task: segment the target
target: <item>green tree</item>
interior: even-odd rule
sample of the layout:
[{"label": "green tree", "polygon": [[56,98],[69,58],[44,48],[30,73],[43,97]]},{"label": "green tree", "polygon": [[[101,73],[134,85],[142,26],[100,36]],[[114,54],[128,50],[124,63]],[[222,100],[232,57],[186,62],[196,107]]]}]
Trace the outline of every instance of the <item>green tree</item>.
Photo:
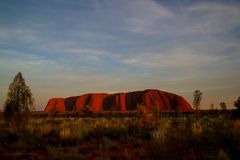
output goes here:
[{"label": "green tree", "polygon": [[193,98],[194,96],[193,102],[193,106],[195,110],[199,110],[200,109],[200,105],[202,98],[202,92],[199,90],[195,90],[193,93]]},{"label": "green tree", "polygon": [[15,77],[9,87],[6,102],[5,100],[4,111],[5,118],[7,123],[21,124],[26,123],[26,122],[28,119],[28,113],[29,111],[34,109],[34,99],[30,89],[26,84],[21,72],[19,72]]},{"label": "green tree", "polygon": [[240,110],[240,97],[238,97],[237,101],[234,102],[234,106],[238,109],[236,110]]},{"label": "green tree", "polygon": [[234,105],[237,109],[233,112],[233,117],[240,119],[240,97],[238,97],[238,98],[235,102],[234,100]]}]

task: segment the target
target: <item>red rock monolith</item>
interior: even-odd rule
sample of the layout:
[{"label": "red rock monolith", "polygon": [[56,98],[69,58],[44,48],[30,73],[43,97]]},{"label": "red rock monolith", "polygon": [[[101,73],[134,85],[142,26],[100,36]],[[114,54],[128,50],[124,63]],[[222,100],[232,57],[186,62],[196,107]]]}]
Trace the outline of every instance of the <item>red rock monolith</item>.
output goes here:
[{"label": "red rock monolith", "polygon": [[80,112],[86,105],[92,112],[109,111],[122,111],[122,112],[135,110],[139,104],[144,106],[152,110],[157,108],[159,112],[164,111],[191,111],[193,110],[190,104],[181,96],[171,93],[154,89],[148,89],[148,90],[123,93],[108,94],[106,93],[91,93],[73,97],[63,98],[54,98],[50,99],[45,109],[45,112],[49,112],[53,108],[57,109],[58,112],[71,111],[75,111]]}]

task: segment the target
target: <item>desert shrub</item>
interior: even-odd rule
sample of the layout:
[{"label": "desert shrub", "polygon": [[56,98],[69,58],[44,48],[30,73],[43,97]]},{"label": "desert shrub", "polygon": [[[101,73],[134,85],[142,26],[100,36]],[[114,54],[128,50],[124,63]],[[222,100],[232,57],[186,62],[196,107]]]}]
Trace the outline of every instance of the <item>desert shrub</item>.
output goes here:
[{"label": "desert shrub", "polygon": [[146,139],[150,139],[152,135],[151,136],[151,131],[135,125],[131,125],[130,127],[129,125],[128,131],[128,135],[131,137]]},{"label": "desert shrub", "polygon": [[47,152],[51,158],[51,159],[56,160],[73,160],[86,159],[86,157],[82,154],[81,153],[78,148],[77,146],[72,146],[62,147],[58,146],[60,147],[50,146],[51,145],[47,146]]},{"label": "desert shrub", "polygon": [[146,107],[142,105],[138,105],[137,108],[138,115],[139,121],[138,125],[143,128],[145,129],[149,129],[151,130],[155,129],[158,125],[158,117],[155,113],[154,115],[155,112],[152,111]]},{"label": "desert shrub", "polygon": [[82,140],[90,134],[91,131],[92,133],[93,128],[88,125],[84,124],[86,125],[74,125],[70,127],[71,131],[70,129],[71,133],[70,136],[72,140],[76,141],[80,141]]},{"label": "desert shrub", "polygon": [[[215,159],[240,159],[239,153],[240,151],[240,133],[238,128],[234,126],[232,121],[224,117],[216,118],[209,118],[205,117],[197,120],[187,120],[179,121],[178,119],[178,124],[172,123],[171,127],[166,132],[160,129],[153,131],[153,138],[150,142],[149,149],[150,154],[152,159]],[[190,121],[190,125],[184,125],[181,123],[189,123]]]},{"label": "desert shrub", "polygon": [[203,128],[202,130],[202,126],[200,122],[200,121],[197,120],[197,121],[193,123],[191,128],[192,134],[197,136],[201,135]]},{"label": "desert shrub", "polygon": [[5,143],[7,143],[11,144],[17,142],[19,138],[19,135],[17,133],[19,132],[16,132],[16,130],[12,128],[9,128],[7,129],[6,129],[0,131],[5,133],[3,134],[1,134],[1,140],[4,140]]},{"label": "desert shrub", "polygon": [[54,137],[59,138],[60,128],[56,126],[52,126],[52,127],[48,134],[43,136],[47,137]]},{"label": "desert shrub", "polygon": [[209,149],[204,149],[203,144],[201,144],[199,140],[201,138],[185,134],[184,130],[177,130],[176,133],[172,133],[174,132],[170,130],[168,132],[168,136],[166,137],[164,141],[158,139],[154,139],[150,141],[149,149],[152,159],[167,159],[171,160],[180,159],[207,159],[207,157],[206,156],[210,153],[204,153],[204,152]]},{"label": "desert shrub", "polygon": [[4,147],[0,146],[0,155],[4,153]]},{"label": "desert shrub", "polygon": [[50,117],[56,117],[59,113],[55,104],[54,103],[54,107],[49,110],[48,115]]},{"label": "desert shrub", "polygon": [[70,129],[66,127],[67,128],[63,128],[60,130],[59,137],[63,139],[68,140],[70,138],[71,134],[71,130]]},{"label": "desert shrub", "polygon": [[52,127],[50,124],[44,124],[46,125],[42,125],[38,127],[39,134],[42,135],[49,135],[50,131],[51,133]]},{"label": "desert shrub", "polygon": [[203,139],[208,142],[210,146],[214,147],[217,146],[225,151],[231,159],[239,159],[240,157],[238,153],[240,152],[240,134],[239,130],[234,127],[234,124],[232,120],[222,117],[220,118],[210,118],[203,128]]},{"label": "desert shrub", "polygon": [[102,140],[104,145],[106,149],[116,149],[118,147],[118,143],[115,141],[107,137],[103,137]]},{"label": "desert shrub", "polygon": [[152,137],[153,139],[161,141],[165,141],[167,137],[168,131],[168,130],[171,126],[171,121],[166,119],[162,119],[160,120],[159,121],[159,125],[156,129],[152,131]]},{"label": "desert shrub", "polygon": [[127,137],[128,135],[128,129],[126,128],[108,128],[108,132],[107,132],[106,136],[112,139],[120,139],[124,137]]},{"label": "desert shrub", "polygon": [[208,156],[208,160],[230,160],[231,159],[228,153],[222,149],[221,148],[219,149],[215,151],[214,150],[214,154],[213,152],[212,154]]},{"label": "desert shrub", "polygon": [[240,129],[240,119],[237,119],[233,121],[233,125],[235,129]]},{"label": "desert shrub", "polygon": [[119,128],[107,127],[109,128],[103,127],[96,127],[98,128],[94,128],[94,130],[90,133],[91,137],[98,139],[102,137],[106,137],[112,139],[120,139],[127,136],[128,135],[128,131],[127,128]]},{"label": "desert shrub", "polygon": [[159,128],[155,130],[152,132],[152,138],[160,141],[165,141],[167,136],[168,130],[167,128]]},{"label": "desert shrub", "polygon": [[92,107],[88,105],[84,105],[82,109],[81,114],[82,112],[84,116],[87,117],[94,114],[94,112],[92,108],[90,108]]}]

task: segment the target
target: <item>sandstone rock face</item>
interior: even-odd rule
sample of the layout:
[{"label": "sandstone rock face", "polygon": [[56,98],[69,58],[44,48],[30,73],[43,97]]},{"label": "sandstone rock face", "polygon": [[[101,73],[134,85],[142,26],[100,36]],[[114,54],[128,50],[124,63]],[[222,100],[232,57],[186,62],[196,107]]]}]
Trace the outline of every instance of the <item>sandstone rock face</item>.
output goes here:
[{"label": "sandstone rock face", "polygon": [[78,96],[65,98],[54,98],[50,99],[45,109],[45,112],[50,112],[54,107],[58,112],[71,111],[82,111],[84,107],[88,106],[88,109],[94,112],[107,111],[111,110],[112,111],[121,111],[123,112],[136,110],[137,105],[139,104],[143,105],[152,110],[157,107],[159,111],[172,111],[176,110],[181,111],[191,111],[193,110],[190,104],[181,96],[171,93],[154,89],[149,89],[142,91],[137,91],[125,93],[105,94],[107,93],[94,93],[86,94]]}]

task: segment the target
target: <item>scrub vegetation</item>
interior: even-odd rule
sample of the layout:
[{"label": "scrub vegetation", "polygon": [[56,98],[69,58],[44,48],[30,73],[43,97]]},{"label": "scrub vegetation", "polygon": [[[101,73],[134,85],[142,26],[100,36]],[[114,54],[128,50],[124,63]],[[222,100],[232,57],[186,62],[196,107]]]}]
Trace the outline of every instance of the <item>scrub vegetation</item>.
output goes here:
[{"label": "scrub vegetation", "polygon": [[113,115],[105,117],[93,117],[89,116],[85,117],[69,116],[54,116],[49,115],[48,117],[38,116],[36,113],[30,116],[29,120],[25,125],[24,129],[19,129],[13,125],[7,125],[2,115],[0,126],[1,130],[0,135],[0,159],[54,159],[58,160],[71,159],[192,159],[200,160],[205,159],[240,159],[239,153],[240,151],[240,120],[232,118],[232,114],[225,112],[221,112],[217,114],[199,114],[197,119],[194,114],[184,114],[176,113],[160,114],[156,112],[147,110],[145,107],[139,105],[138,110],[135,114],[129,116],[115,117]]}]

